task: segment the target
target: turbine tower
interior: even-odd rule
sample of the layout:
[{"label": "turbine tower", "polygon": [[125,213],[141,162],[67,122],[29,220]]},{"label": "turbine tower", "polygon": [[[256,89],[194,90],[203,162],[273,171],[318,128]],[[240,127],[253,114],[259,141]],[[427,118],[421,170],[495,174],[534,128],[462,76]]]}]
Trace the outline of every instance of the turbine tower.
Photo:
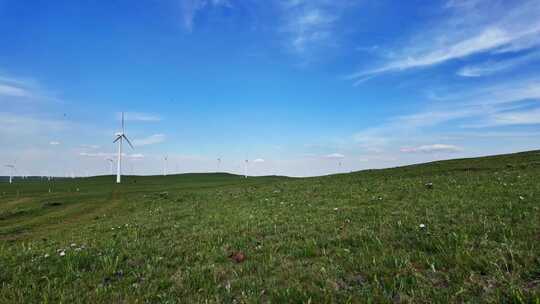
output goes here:
[{"label": "turbine tower", "polygon": [[110,164],[110,174],[113,175],[114,173],[113,169],[114,161],[113,159],[109,158],[107,159],[106,159]]},{"label": "turbine tower", "polygon": [[12,184],[13,174],[15,170],[15,165],[7,164],[9,165],[5,165],[5,167],[10,168],[10,170],[9,183]]},{"label": "turbine tower", "polygon": [[217,172],[220,172],[221,160],[221,158],[217,158]]},{"label": "turbine tower", "polygon": [[117,174],[116,183],[120,184],[121,180],[121,168],[122,152],[123,140],[125,139],[126,141],[133,150],[134,148],[133,146],[127,137],[125,133],[124,118],[124,114],[122,111],[122,116],[121,121],[122,131],[115,134],[115,140],[112,142],[114,143],[118,142],[118,149],[117,170]]},{"label": "turbine tower", "polygon": [[164,156],[164,160],[163,175],[166,176],[167,174],[167,163],[168,157],[166,156]]},{"label": "turbine tower", "polygon": [[245,178],[249,177],[248,176],[248,162],[249,162],[247,158],[245,161]]}]

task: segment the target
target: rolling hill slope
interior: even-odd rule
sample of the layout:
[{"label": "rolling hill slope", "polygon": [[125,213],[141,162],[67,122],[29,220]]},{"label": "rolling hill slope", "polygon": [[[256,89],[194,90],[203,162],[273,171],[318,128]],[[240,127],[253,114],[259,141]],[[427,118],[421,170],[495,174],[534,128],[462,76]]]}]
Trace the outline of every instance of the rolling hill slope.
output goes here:
[{"label": "rolling hill slope", "polygon": [[173,176],[128,177],[125,184],[114,185],[110,176],[48,182],[31,181],[0,185],[0,302],[85,302],[89,303],[132,302],[186,303],[203,302],[273,302],[432,303],[493,302],[538,303],[540,298],[540,155],[538,151],[506,155],[438,162],[397,168],[301,179],[281,177],[244,178],[227,174],[193,174]]}]

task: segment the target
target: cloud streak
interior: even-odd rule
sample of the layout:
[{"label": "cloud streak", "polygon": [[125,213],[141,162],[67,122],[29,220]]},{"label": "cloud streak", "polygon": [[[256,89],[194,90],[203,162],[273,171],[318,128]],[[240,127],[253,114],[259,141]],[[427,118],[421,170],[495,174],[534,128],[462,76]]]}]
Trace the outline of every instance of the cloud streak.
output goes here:
[{"label": "cloud streak", "polygon": [[[162,120],[161,117],[155,114],[148,113],[134,112],[127,112],[125,113],[124,114],[124,119],[127,121],[149,122],[158,122]],[[121,117],[121,113],[117,113],[117,117],[120,121]]]},{"label": "cloud streak", "polygon": [[29,97],[30,93],[24,89],[19,87],[0,83],[0,95],[6,96],[17,97]]},{"label": "cloud streak", "polygon": [[193,32],[195,20],[198,14],[203,10],[207,8],[228,7],[232,7],[232,4],[227,0],[184,0],[180,2],[180,6],[182,15],[182,21],[185,28],[188,32]]},{"label": "cloud streak", "polygon": [[144,146],[157,144],[161,143],[165,141],[166,137],[164,134],[156,134],[149,136],[150,137],[135,139],[133,140],[133,144],[136,146]]},{"label": "cloud streak", "polygon": [[506,60],[496,61],[490,61],[483,63],[475,65],[469,65],[462,68],[456,74],[463,77],[479,77],[488,76],[497,73],[513,69],[518,67],[527,63],[536,61],[540,59],[540,52],[533,52],[526,55]]},{"label": "cloud streak", "polygon": [[342,154],[338,153],[333,153],[331,154],[325,155],[324,158],[331,159],[342,159],[346,157]]},{"label": "cloud streak", "polygon": [[452,153],[459,152],[463,151],[463,148],[454,145],[442,144],[433,144],[429,145],[424,145],[416,147],[405,147],[400,149],[401,152],[406,153],[441,153],[439,152],[448,153]]},{"label": "cloud streak", "polygon": [[307,1],[303,0],[290,0],[281,2],[281,15],[282,23],[281,30],[286,36],[286,40],[287,48],[298,54],[304,54],[318,47],[336,45],[339,36],[338,25],[343,14],[346,9],[351,7],[355,3],[348,1],[338,1],[316,0]]},{"label": "cloud streak", "polygon": [[[475,1],[466,5],[451,5],[446,7],[453,11],[450,18],[430,32],[418,34],[419,37],[412,40],[409,45],[399,47],[405,51],[399,52],[380,67],[362,71],[348,75],[346,79],[356,80],[367,76],[390,72],[394,72],[437,65],[449,61],[468,57],[480,53],[517,51],[535,47],[537,44],[531,41],[540,41],[540,1],[529,0],[518,2],[507,3],[501,8],[488,1]],[[478,16],[491,16],[487,20]]]}]

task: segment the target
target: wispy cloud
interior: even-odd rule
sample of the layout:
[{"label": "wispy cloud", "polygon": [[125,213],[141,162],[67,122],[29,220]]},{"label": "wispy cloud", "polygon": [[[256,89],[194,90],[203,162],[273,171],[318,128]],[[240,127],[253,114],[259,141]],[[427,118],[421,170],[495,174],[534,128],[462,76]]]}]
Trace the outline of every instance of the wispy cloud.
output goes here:
[{"label": "wispy cloud", "polygon": [[447,5],[446,9],[451,10],[450,17],[432,30],[418,34],[420,38],[411,39],[410,45],[400,46],[403,50],[379,67],[362,71],[348,75],[346,79],[357,79],[386,72],[399,71],[436,65],[452,60],[462,58],[481,53],[510,51],[512,49],[521,49],[535,47],[534,43],[523,43],[540,40],[540,2],[533,0],[515,2],[504,2],[504,6],[495,5],[490,1],[476,1]]},{"label": "wispy cloud", "polygon": [[2,84],[0,81],[0,95],[8,96],[21,97],[29,97],[30,93],[24,89],[16,86],[6,84]]},{"label": "wispy cloud", "polygon": [[535,109],[530,109],[518,111],[510,111],[493,114],[492,116],[488,118],[486,123],[482,126],[490,126],[513,125],[527,125],[540,124],[540,107]]},{"label": "wispy cloud", "polygon": [[128,157],[132,159],[137,160],[145,158],[145,156],[144,155],[139,153],[134,153],[136,154],[129,154]]},{"label": "wispy cloud", "polygon": [[165,141],[166,137],[164,134],[156,134],[145,138],[134,139],[133,143],[134,143],[135,146],[143,146],[157,144],[161,143]]},{"label": "wispy cloud", "polygon": [[93,149],[93,150],[101,148],[100,147],[99,145],[83,144],[79,146],[82,148],[89,149]]},{"label": "wispy cloud", "polygon": [[227,0],[183,0],[180,2],[182,17],[182,21],[184,26],[187,31],[192,32],[194,27],[195,20],[197,16],[202,10],[206,8],[227,7],[232,7],[231,1]]},{"label": "wispy cloud", "polygon": [[463,77],[479,77],[491,75],[496,73],[505,71],[513,69],[524,64],[540,60],[540,52],[533,52],[523,56],[521,56],[510,59],[504,59],[497,61],[492,60],[479,64],[473,65],[469,65],[462,68],[456,74]]},{"label": "wispy cloud", "polygon": [[[115,159],[116,156],[117,158],[117,153],[111,152],[80,152],[79,155],[84,157],[93,158],[101,158],[105,159],[110,158]],[[130,159],[138,160],[139,159],[143,159],[145,156],[142,154],[138,153],[132,154],[122,153],[122,157],[126,157]]]},{"label": "wispy cloud", "polygon": [[[115,153],[97,152],[93,153],[87,152],[80,152],[79,155],[85,157],[100,158],[104,158],[111,157],[115,156]],[[123,156],[126,154],[122,154]]]},{"label": "wispy cloud", "polygon": [[40,103],[59,102],[60,100],[55,92],[51,91],[43,86],[40,82],[32,78],[26,77],[20,77],[0,72],[0,103],[12,103],[27,102]]},{"label": "wispy cloud", "polygon": [[400,149],[401,152],[408,153],[441,153],[439,152],[448,153],[452,153],[459,152],[463,151],[463,148],[454,145],[444,144],[433,144],[429,145],[423,145],[416,147],[404,147]]},{"label": "wispy cloud", "polygon": [[282,28],[282,32],[286,34],[286,39],[288,48],[293,51],[301,54],[320,46],[336,45],[337,41],[338,31],[337,26],[344,11],[354,4],[349,1],[338,1],[316,0],[305,1],[303,0],[290,0],[281,2],[282,6],[282,17],[283,23]]},{"label": "wispy cloud", "polygon": [[31,134],[48,134],[66,129],[68,125],[65,121],[48,119],[49,118],[43,118],[27,115],[23,115],[11,113],[0,112],[0,135],[17,137],[20,136],[25,136]]},{"label": "wispy cloud", "polygon": [[[162,120],[161,117],[155,114],[148,113],[134,112],[127,112],[125,113],[124,114],[124,119],[127,121],[151,122],[157,122]],[[117,113],[117,119],[121,120],[121,113]]]},{"label": "wispy cloud", "polygon": [[324,158],[331,159],[342,159],[346,157],[342,154],[338,153],[333,153],[331,154],[325,155]]},{"label": "wispy cloud", "polygon": [[50,140],[49,145],[55,146],[60,145],[60,142],[58,141],[51,141]]},{"label": "wispy cloud", "polygon": [[291,35],[290,44],[293,50],[297,52],[304,52],[308,46],[325,40],[331,38],[331,28],[336,19],[336,17],[318,8],[305,8],[295,16],[289,19],[286,29]]},{"label": "wispy cloud", "polygon": [[532,101],[540,100],[540,84],[535,78],[509,82],[504,84],[481,88],[448,97],[444,97],[445,103],[410,114],[392,117],[382,124],[365,129],[353,135],[353,139],[362,149],[367,150],[379,149],[380,150],[391,149],[397,145],[403,146],[408,144],[407,142],[413,140],[419,143],[430,141],[438,141],[444,137],[444,126],[450,124],[461,129],[463,138],[467,138],[466,131],[469,130],[507,125],[515,125],[536,124],[540,123],[540,109],[523,108]]},{"label": "wispy cloud", "polygon": [[256,163],[261,163],[265,162],[265,160],[261,158],[256,158],[258,159],[255,159],[251,162]]}]

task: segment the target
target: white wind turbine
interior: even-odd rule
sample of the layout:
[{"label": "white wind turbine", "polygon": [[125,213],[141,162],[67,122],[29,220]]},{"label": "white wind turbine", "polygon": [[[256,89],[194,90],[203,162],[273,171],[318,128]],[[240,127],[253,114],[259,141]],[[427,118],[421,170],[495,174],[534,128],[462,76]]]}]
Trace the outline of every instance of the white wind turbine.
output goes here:
[{"label": "white wind turbine", "polygon": [[110,166],[110,174],[112,175],[114,174],[113,170],[114,160],[110,158],[105,159],[109,162]]},{"label": "white wind turbine", "polygon": [[217,172],[220,172],[221,163],[222,159],[221,158],[217,158]]},{"label": "white wind turbine", "polygon": [[11,169],[10,170],[9,183],[12,184],[13,174],[16,169],[15,165],[11,164],[8,164],[4,166]]},{"label": "white wind turbine", "polygon": [[167,174],[167,163],[168,157],[166,156],[164,156],[164,162],[163,171],[163,175],[166,176]]},{"label": "white wind turbine", "polygon": [[245,178],[249,177],[248,176],[248,163],[249,163],[248,159],[245,159],[245,169],[244,167],[245,171],[244,169],[245,173]]},{"label": "white wind turbine", "polygon": [[117,170],[117,176],[116,183],[120,183],[121,181],[121,168],[122,152],[123,140],[125,139],[126,141],[133,150],[134,148],[133,146],[127,137],[125,133],[124,120],[124,114],[122,111],[122,124],[121,122],[122,127],[122,131],[115,134],[115,140],[112,142],[114,143],[118,142],[118,149]]}]

